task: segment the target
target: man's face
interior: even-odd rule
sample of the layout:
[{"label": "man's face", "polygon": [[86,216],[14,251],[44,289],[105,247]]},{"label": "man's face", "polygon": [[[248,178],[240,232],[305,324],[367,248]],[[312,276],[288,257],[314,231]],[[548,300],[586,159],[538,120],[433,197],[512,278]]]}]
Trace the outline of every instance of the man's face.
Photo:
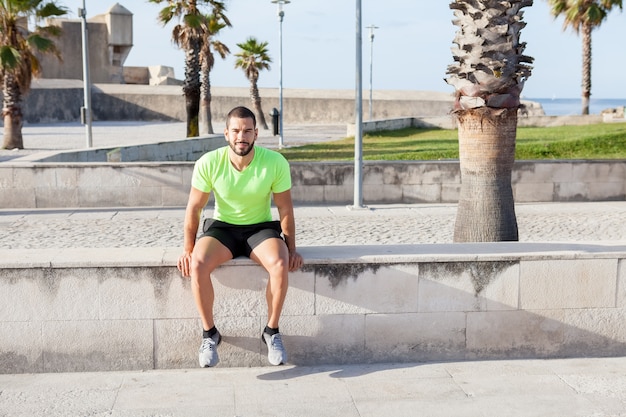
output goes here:
[{"label": "man's face", "polygon": [[225,131],[225,135],[231,149],[239,156],[245,156],[251,152],[258,134],[258,129],[254,126],[252,118],[241,118],[231,117]]}]

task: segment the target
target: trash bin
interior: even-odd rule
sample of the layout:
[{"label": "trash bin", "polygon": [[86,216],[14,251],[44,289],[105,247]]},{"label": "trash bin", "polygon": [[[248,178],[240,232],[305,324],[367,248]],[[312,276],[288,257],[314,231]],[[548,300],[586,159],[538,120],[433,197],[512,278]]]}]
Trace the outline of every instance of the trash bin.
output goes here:
[{"label": "trash bin", "polygon": [[279,134],[279,119],[280,115],[279,111],[275,108],[273,108],[269,115],[270,115],[272,122],[271,120],[273,131],[273,135],[276,136]]}]

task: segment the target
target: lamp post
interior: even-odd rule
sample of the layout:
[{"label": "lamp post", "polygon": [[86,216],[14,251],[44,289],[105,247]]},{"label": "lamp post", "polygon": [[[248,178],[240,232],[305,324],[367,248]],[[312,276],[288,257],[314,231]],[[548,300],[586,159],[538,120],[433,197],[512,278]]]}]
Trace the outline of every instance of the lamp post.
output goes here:
[{"label": "lamp post", "polygon": [[362,180],[363,176],[362,171],[362,114],[362,25],[361,13],[362,14],[361,0],[356,0],[356,64],[355,77],[356,81],[355,92],[356,99],[355,108],[356,117],[355,118],[355,145],[354,168],[354,198],[353,209],[360,209],[364,208],[363,204],[362,187]]},{"label": "lamp post", "polygon": [[86,144],[87,148],[92,148],[92,121],[91,98],[90,84],[88,46],[88,32],[86,16],[85,0],[83,0],[82,5],[83,7],[78,9],[78,14],[81,18],[82,34],[83,75],[84,81],[84,105],[81,109],[81,121],[86,127]]},{"label": "lamp post", "polygon": [[284,144],[283,127],[283,116],[284,118],[283,109],[283,87],[282,52],[282,24],[284,16],[283,5],[290,3],[290,0],[272,0],[271,2],[277,4],[278,10],[277,14],[279,22],[279,148],[283,148]]},{"label": "lamp post", "polygon": [[374,30],[379,28],[375,25],[371,25],[366,28],[369,29],[370,49],[370,57],[369,92],[369,120],[372,120],[373,116],[373,86],[372,88],[373,82],[373,52]]}]

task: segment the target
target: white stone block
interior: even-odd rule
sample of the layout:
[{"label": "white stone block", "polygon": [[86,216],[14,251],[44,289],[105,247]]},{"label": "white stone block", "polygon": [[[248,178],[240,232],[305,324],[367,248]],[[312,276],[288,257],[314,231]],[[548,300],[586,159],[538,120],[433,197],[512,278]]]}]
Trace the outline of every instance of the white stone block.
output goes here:
[{"label": "white stone block", "polygon": [[593,183],[615,182],[622,183],[626,175],[624,164],[607,161],[608,162],[604,162],[596,163],[592,162],[575,164],[572,172],[574,181],[586,182],[593,178]]},{"label": "white stone block", "polygon": [[362,175],[362,185],[374,185],[380,187],[383,185],[384,172],[382,168],[377,166],[367,165],[364,168]]},{"label": "white stone block", "polygon": [[513,262],[502,261],[498,262],[442,263],[426,263],[420,265],[419,304],[419,311],[424,312],[509,310],[517,308],[518,300],[519,265]]},{"label": "white stone block", "polygon": [[403,201],[409,203],[427,203],[440,202],[442,199],[442,193],[441,184],[421,184],[417,185],[401,185]]},{"label": "white stone block", "polygon": [[181,277],[179,272],[175,269],[151,268],[121,268],[114,270],[115,275],[101,276],[101,281],[99,289],[101,317],[105,319],[141,319],[164,318],[188,318],[197,316],[189,279]]},{"label": "white stone block", "polygon": [[0,373],[5,374],[30,373],[38,373],[44,371],[42,338],[41,339],[42,323],[30,321],[10,322],[0,321],[0,333],[1,337],[0,350]]},{"label": "white stone block", "polygon": [[406,266],[402,265],[384,266],[373,264],[330,264],[315,267],[316,284],[316,314],[347,314],[370,313],[398,313],[415,312],[417,308],[418,282],[417,278],[418,270],[417,265]]},{"label": "white stone block", "polygon": [[556,310],[546,311],[519,311],[483,312],[473,312],[467,313],[467,359],[487,358],[494,359],[500,358],[548,357],[557,353],[561,348],[564,336],[563,311]]},{"label": "white stone block", "polygon": [[441,195],[441,203],[457,203],[459,199],[460,191],[460,185],[454,184],[442,184]]},{"label": "white stone block", "polygon": [[122,186],[110,187],[109,186],[103,187],[88,186],[78,188],[78,197],[80,206],[85,207],[98,206],[100,203],[103,206],[131,207],[148,206],[163,206],[161,199],[161,191],[160,187],[126,187]]},{"label": "white stone block", "polygon": [[392,185],[388,184],[384,185],[380,184],[364,184],[362,188],[363,199],[368,202],[373,202],[384,203],[388,202],[401,201],[402,197],[402,185]]},{"label": "white stone block", "polygon": [[590,191],[590,184],[585,182],[580,182],[564,181],[562,182],[555,182],[555,197],[556,201],[586,201]]},{"label": "white stone block", "polygon": [[522,261],[520,265],[520,307],[527,310],[542,309],[587,308],[615,307],[617,284],[617,259],[586,259],[584,260],[552,260]]},{"label": "white stone block", "polygon": [[33,188],[0,188],[0,201],[2,205],[1,208],[33,208],[37,207],[37,203],[36,194]]},{"label": "white stone block", "polygon": [[37,208],[57,208],[59,205],[59,201],[63,201],[68,207],[74,207],[78,206],[78,194],[77,189],[60,188],[42,188],[38,187],[33,191],[35,192]]},{"label": "white stone block", "polygon": [[80,320],[78,321],[48,321],[43,327],[43,342],[44,372],[79,372],[86,371],[152,369],[154,364],[153,355],[153,320],[125,320],[103,321]]},{"label": "white stone block", "polygon": [[363,363],[370,356],[364,353],[365,345],[365,315],[348,315],[338,314],[336,315],[325,315],[290,317],[282,319],[280,327],[284,343],[290,357],[289,363],[296,365],[315,365],[333,363]]},{"label": "white stone block", "polygon": [[[14,181],[15,183],[14,174],[14,169],[12,168],[0,168],[0,190],[6,189],[10,189],[14,187]],[[31,184],[31,187],[35,185]]]},{"label": "white stone block", "polygon": [[599,201],[609,199],[623,199],[625,195],[625,188],[626,181],[622,180],[621,182],[611,181],[604,182],[596,181],[598,182],[589,183],[587,189],[586,200],[593,201]]},{"label": "white stone block", "polygon": [[189,193],[189,188],[187,187],[184,188],[181,186],[173,188],[174,187],[165,186],[164,187],[160,187],[161,191],[161,200],[165,207],[182,206],[186,205],[188,199]]},{"label": "white stone block", "polygon": [[603,356],[626,356],[626,309],[612,309],[570,309],[564,311],[564,326],[563,354],[567,356],[586,356],[592,351],[594,355]]},{"label": "white stone block", "polygon": [[522,161],[515,164],[512,174],[512,183],[545,183],[571,181],[572,177],[573,166],[571,162],[563,161],[549,162],[539,163]]},{"label": "white stone block", "polygon": [[85,320],[96,319],[99,315],[97,299],[97,282],[87,279],[80,275],[80,270],[51,269],[48,274],[45,269],[9,269],[0,271],[0,321],[76,320]]},{"label": "white stone block", "polygon": [[[166,169],[159,170],[152,166],[132,166],[132,165],[119,170],[119,186],[140,186],[151,187],[167,185],[180,186],[181,182],[180,169]],[[176,145],[162,144],[160,147],[165,145],[174,146]]]},{"label": "white stone block", "polygon": [[305,186],[299,185],[294,185],[291,191],[293,201],[308,202],[317,202],[324,201],[324,194],[325,186],[321,185],[309,185]]},{"label": "white stone block", "polygon": [[265,297],[265,292],[268,276],[267,272],[260,267],[255,265],[245,266],[237,266],[225,265],[212,273],[212,280],[215,293],[215,304],[214,311],[216,315],[240,317],[245,316],[258,317],[267,315],[267,305]]},{"label": "white stone block", "polygon": [[519,203],[524,202],[541,202],[552,201],[554,197],[554,185],[551,181],[546,183],[516,183],[513,187],[515,201]]},{"label": "white stone block", "polygon": [[12,169],[12,181],[11,188],[18,189],[34,189],[39,184],[39,178],[44,175],[48,174],[53,176],[52,172],[45,169],[40,170],[32,169]]},{"label": "white stone block", "polygon": [[367,314],[366,319],[366,350],[372,353],[372,361],[392,361],[413,362],[431,360],[460,359],[459,352],[465,351],[465,313],[446,312],[442,313],[377,314]]},{"label": "white stone block", "polygon": [[347,201],[351,201],[353,198],[354,189],[354,185],[351,181],[350,183],[345,183],[341,185],[328,185],[324,186],[324,198],[323,202],[328,203],[343,203]]}]

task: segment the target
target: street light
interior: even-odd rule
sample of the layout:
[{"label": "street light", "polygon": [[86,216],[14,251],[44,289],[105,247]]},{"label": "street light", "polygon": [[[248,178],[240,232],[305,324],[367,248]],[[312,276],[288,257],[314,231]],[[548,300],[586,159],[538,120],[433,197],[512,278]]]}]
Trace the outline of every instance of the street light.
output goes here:
[{"label": "street light", "polygon": [[283,5],[290,3],[290,0],[272,0],[271,2],[277,4],[278,8],[279,32],[279,148],[282,148],[284,146],[283,137],[283,90],[282,85],[283,81],[282,60],[282,24],[284,16]]},{"label": "street light", "polygon": [[87,148],[92,148],[92,117],[90,83],[88,45],[88,27],[86,18],[87,14],[85,6],[85,0],[82,0],[82,8],[78,8],[78,14],[81,18],[82,46],[84,89],[84,105],[81,109],[81,121],[86,127],[86,144]]},{"label": "street light", "polygon": [[373,86],[372,88],[373,80],[373,48],[374,34],[374,30],[380,28],[374,25],[369,25],[371,26],[365,27],[369,29],[370,47],[370,61],[369,94],[369,120],[372,120],[373,116]]},{"label": "street light", "polygon": [[362,167],[363,154],[362,153],[362,65],[362,17],[361,19],[362,9],[361,0],[356,0],[356,64],[355,77],[356,81],[355,92],[356,99],[355,110],[356,115],[355,119],[355,145],[354,168],[354,202],[353,209],[363,209],[362,182],[363,178]]}]

